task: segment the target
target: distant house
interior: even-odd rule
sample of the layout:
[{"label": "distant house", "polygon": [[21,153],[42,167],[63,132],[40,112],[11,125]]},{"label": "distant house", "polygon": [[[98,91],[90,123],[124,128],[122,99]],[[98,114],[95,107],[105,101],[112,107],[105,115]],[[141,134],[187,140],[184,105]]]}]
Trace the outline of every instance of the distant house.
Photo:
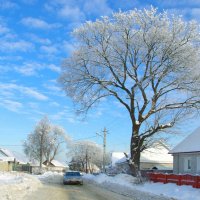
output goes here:
[{"label": "distant house", "polygon": [[[153,168],[155,168],[159,170],[172,170],[173,166],[173,158],[169,153],[168,155],[169,149],[165,144],[161,143],[160,144],[154,147],[151,147],[145,150],[141,153],[140,164],[140,169],[143,170],[150,170]],[[124,155],[124,157],[118,160],[115,164],[119,171],[127,173],[130,173],[130,169],[128,164],[128,160],[130,156],[131,155]]]},{"label": "distant house", "polygon": [[15,152],[9,150],[4,148],[0,148],[0,171],[11,171],[13,170],[13,166],[16,164],[23,164],[27,163],[27,159],[19,153]]},{"label": "distant house", "polygon": [[173,172],[177,174],[179,173],[184,174],[200,174],[200,128],[198,128],[192,133],[188,136],[181,142],[170,151],[169,153],[173,155]]},{"label": "distant house", "polygon": [[48,164],[47,166],[47,161],[43,162],[43,165],[46,167],[47,171],[52,171],[63,172],[69,169],[69,166],[65,164],[60,162],[61,161],[53,160],[49,163]]},{"label": "distant house", "polygon": [[112,152],[111,155],[111,166],[114,167],[116,163],[117,162],[121,159],[125,157],[125,154],[122,152]]}]

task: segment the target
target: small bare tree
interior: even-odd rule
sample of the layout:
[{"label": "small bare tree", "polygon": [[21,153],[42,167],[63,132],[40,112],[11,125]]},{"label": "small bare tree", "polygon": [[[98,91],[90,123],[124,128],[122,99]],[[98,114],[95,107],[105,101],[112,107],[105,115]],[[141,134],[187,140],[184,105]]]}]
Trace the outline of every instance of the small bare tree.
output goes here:
[{"label": "small bare tree", "polygon": [[129,114],[132,125],[132,133],[130,145],[131,158],[129,162],[135,176],[139,175],[140,163],[140,154],[146,147],[148,141],[161,132],[165,131],[176,125],[181,119],[194,112],[199,106],[200,101],[199,90],[199,49],[200,40],[199,25],[195,22],[184,22],[180,17],[170,16],[165,12],[159,14],[156,9],[152,8],[149,10],[135,10],[124,12],[114,13],[112,17],[105,17],[94,22],[87,22],[80,27],[74,30],[74,35],[77,40],[77,48],[70,57],[66,59],[62,67],[62,72],[59,80],[66,94],[71,97],[74,102],[78,107],[79,111],[85,112],[89,109],[102,98],[109,97],[116,99],[125,107]]},{"label": "small bare tree", "polygon": [[27,156],[31,159],[38,160],[40,164],[40,169],[42,166],[43,161],[44,163],[44,159],[46,159],[48,165],[55,157],[59,153],[61,145],[69,141],[69,138],[65,133],[64,129],[58,126],[52,125],[49,121],[47,117],[44,117],[36,126],[33,132],[29,134],[27,139],[24,143],[24,151]]}]

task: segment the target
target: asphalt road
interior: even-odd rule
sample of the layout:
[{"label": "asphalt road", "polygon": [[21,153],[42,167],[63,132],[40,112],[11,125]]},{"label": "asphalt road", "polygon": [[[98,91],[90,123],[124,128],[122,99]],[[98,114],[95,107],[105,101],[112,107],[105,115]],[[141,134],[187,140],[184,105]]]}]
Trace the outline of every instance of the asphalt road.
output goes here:
[{"label": "asphalt road", "polygon": [[75,185],[44,185],[36,191],[26,196],[24,200],[134,200],[133,198],[127,197],[107,190],[90,184],[85,183],[83,186]]}]

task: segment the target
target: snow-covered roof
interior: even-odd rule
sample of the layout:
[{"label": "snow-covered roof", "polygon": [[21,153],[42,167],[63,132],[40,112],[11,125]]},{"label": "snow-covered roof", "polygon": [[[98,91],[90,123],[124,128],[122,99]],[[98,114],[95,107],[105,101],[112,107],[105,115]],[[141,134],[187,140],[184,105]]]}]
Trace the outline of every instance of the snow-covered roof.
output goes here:
[{"label": "snow-covered roof", "polygon": [[111,159],[111,163],[112,161],[111,165],[114,166],[116,162],[124,157],[126,155],[122,152],[112,152]]},{"label": "snow-covered roof", "polygon": [[172,153],[194,152],[200,152],[200,127],[198,128],[194,131],[181,142],[170,151],[169,153],[174,154]]},{"label": "snow-covered roof", "polygon": [[57,160],[52,160],[51,163],[56,167],[67,167],[69,166],[65,165]]},{"label": "snow-covered roof", "polygon": [[12,157],[0,157],[0,161],[8,162],[9,161],[14,162],[14,159],[16,158]]},{"label": "snow-covered roof", "polygon": [[[155,147],[151,147],[145,150],[141,153],[140,162],[153,163],[172,163],[173,161],[173,157],[169,154],[168,153],[169,149],[164,145],[161,144],[161,145]],[[126,161],[127,159],[124,155],[124,157],[120,159],[115,163],[122,163]],[[130,157],[130,153],[128,156]]]},{"label": "snow-covered roof", "polygon": [[[28,161],[24,156],[19,153],[13,151],[7,150],[9,149],[0,148],[0,157],[5,160],[7,157],[13,158],[17,160],[16,161],[22,164],[24,164],[28,162]],[[9,161],[11,161],[10,159]]]},{"label": "snow-covered roof", "polygon": [[149,148],[143,151],[141,154],[140,162],[144,162],[159,163],[171,163],[173,162],[173,158],[169,153],[168,155],[169,149],[163,145],[161,145],[161,146]]}]

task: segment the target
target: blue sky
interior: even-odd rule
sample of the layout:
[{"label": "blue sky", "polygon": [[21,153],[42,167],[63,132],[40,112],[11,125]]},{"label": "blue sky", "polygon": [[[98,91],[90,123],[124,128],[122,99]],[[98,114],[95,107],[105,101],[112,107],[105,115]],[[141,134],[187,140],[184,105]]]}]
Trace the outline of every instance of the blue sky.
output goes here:
[{"label": "blue sky", "polygon": [[[0,147],[6,147],[13,150],[20,151],[22,142],[33,129],[35,125],[44,115],[48,115],[52,123],[63,126],[67,133],[76,140],[83,138],[90,138],[101,145],[102,139],[95,136],[96,132],[100,132],[105,127],[109,130],[108,141],[108,149],[116,151],[128,151],[131,131],[131,127],[128,115],[119,103],[107,100],[103,102],[88,113],[87,118],[83,121],[76,116],[74,111],[72,102],[66,97],[57,84],[56,79],[58,78],[61,64],[64,58],[68,57],[73,49],[73,39],[71,35],[71,31],[87,20],[94,20],[104,15],[109,15],[113,12],[120,10],[124,11],[135,8],[141,9],[148,8],[152,5],[156,7],[161,11],[164,9],[176,15],[182,15],[187,20],[194,19],[199,21],[200,17],[200,0],[150,0],[143,1],[135,0],[48,0],[44,1],[34,0],[22,0],[12,1],[0,0]],[[189,132],[195,129],[198,125],[199,120],[196,119],[186,123],[183,129]],[[180,136],[173,136],[172,144],[175,144],[186,135]]]}]

